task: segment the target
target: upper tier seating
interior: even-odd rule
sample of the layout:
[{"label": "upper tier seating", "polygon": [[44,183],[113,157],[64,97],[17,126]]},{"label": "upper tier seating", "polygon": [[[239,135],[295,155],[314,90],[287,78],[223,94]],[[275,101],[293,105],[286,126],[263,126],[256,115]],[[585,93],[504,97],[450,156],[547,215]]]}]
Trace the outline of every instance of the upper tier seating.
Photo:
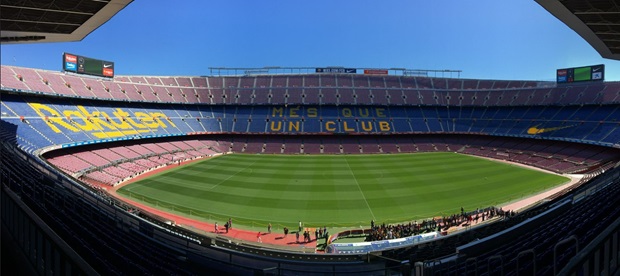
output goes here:
[{"label": "upper tier seating", "polygon": [[620,82],[581,83],[554,87],[555,83],[539,83],[530,81],[476,80],[462,79],[371,75],[326,74],[244,77],[186,77],[118,76],[112,79],[73,75],[51,71],[2,65],[2,88],[93,98],[158,102],[198,103],[213,104],[265,103],[276,104],[406,104],[413,105],[422,104],[429,105],[440,104],[453,106],[474,105],[496,106],[615,103],[620,102]]}]

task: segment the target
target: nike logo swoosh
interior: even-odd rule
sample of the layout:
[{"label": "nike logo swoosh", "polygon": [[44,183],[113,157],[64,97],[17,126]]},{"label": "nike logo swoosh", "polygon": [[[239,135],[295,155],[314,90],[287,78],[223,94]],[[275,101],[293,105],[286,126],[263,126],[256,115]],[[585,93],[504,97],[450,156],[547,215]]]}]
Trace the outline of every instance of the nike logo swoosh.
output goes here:
[{"label": "nike logo swoosh", "polygon": [[547,128],[538,128],[538,126],[531,127],[527,130],[527,134],[533,135],[545,133],[559,130],[571,127],[574,125],[568,125],[570,126],[566,126]]},{"label": "nike logo swoosh", "polygon": [[112,66],[112,64],[104,64],[103,66],[104,68],[108,68]]},{"label": "nike logo swoosh", "polygon": [[596,72],[601,69],[600,67],[598,68],[593,68],[593,72]]}]

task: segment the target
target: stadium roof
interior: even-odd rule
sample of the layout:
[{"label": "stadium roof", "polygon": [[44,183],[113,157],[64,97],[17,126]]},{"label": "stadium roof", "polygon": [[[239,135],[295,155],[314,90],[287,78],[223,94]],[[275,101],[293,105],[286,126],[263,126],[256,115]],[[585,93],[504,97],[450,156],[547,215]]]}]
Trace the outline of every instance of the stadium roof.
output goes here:
[{"label": "stadium roof", "polygon": [[0,40],[1,44],[40,42],[57,42],[80,41],[85,37],[107,21],[134,0],[2,0],[0,6],[1,10],[0,17]]},{"label": "stadium roof", "polygon": [[577,33],[589,43],[604,58],[620,60],[620,3],[616,0],[536,0],[539,4]]}]

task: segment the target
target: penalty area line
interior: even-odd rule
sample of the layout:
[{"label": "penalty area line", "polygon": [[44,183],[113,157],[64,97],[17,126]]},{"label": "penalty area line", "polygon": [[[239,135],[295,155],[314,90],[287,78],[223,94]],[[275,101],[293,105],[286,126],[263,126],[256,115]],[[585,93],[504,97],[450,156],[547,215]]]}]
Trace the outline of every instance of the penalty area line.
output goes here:
[{"label": "penalty area line", "polygon": [[255,161],[244,168],[233,174],[222,180],[210,188],[206,190],[210,191],[221,184],[226,181],[235,176],[241,172],[249,168],[257,162],[259,160],[255,160]]}]

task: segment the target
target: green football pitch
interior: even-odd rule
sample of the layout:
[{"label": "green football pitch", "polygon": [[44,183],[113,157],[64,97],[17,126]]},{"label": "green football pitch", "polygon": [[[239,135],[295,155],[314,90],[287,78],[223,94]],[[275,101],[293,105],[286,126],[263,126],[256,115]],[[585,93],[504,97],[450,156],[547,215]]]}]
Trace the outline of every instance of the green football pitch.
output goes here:
[{"label": "green football pitch", "polygon": [[225,222],[230,216],[236,225],[242,225],[249,228],[264,227],[269,223],[277,227],[295,227],[298,221],[304,222],[305,226],[352,227],[367,226],[373,218],[378,223],[396,223],[458,213],[462,207],[468,210],[498,205],[520,199],[566,182],[567,178],[513,165],[455,153],[416,153],[409,154],[343,155],[266,155],[232,154],[208,159],[171,169],[128,185],[118,190],[119,194],[166,211],[209,222]]}]

